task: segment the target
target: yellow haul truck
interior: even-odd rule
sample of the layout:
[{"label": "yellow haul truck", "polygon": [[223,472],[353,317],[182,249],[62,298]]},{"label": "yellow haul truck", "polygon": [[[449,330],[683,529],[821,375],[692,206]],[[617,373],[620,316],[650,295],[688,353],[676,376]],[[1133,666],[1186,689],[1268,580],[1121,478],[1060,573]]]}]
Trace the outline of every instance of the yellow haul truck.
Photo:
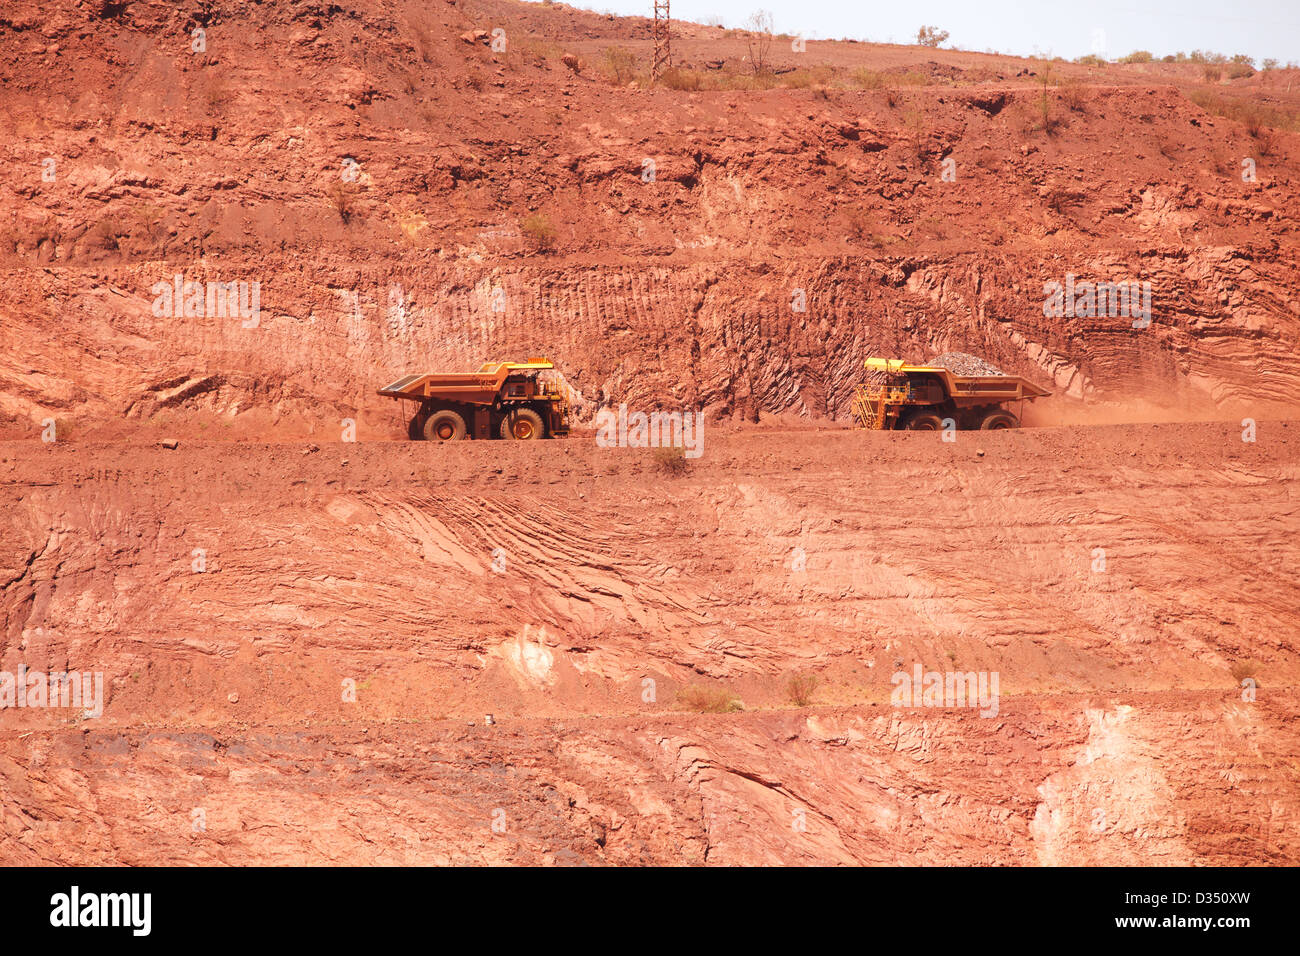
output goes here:
[{"label": "yellow haul truck", "polygon": [[463,373],[434,372],[408,375],[378,391],[379,395],[418,402],[417,410],[407,430],[411,438],[438,441],[495,438],[529,440],[567,435],[569,431],[567,394],[562,382],[553,381],[545,374],[556,368],[548,358],[530,358],[523,362],[491,362],[483,364],[477,372]]},{"label": "yellow haul truck", "polygon": [[857,427],[876,430],[943,430],[945,419],[951,419],[960,429],[999,429],[1020,427],[1019,417],[1001,406],[1005,403],[1031,401],[1051,394],[1020,376],[997,375],[959,375],[941,366],[911,365],[900,359],[868,358],[865,363],[867,381],[855,387],[853,407]]}]

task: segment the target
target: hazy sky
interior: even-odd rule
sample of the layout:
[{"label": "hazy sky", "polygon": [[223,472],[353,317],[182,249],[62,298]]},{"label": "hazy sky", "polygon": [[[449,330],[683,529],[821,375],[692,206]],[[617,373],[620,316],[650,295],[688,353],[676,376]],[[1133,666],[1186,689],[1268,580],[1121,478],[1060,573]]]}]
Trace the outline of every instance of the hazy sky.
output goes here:
[{"label": "hazy sky", "polygon": [[[909,0],[905,2],[872,2],[868,0],[671,0],[673,17],[700,22],[720,17],[726,27],[739,27],[757,8],[771,11],[777,32],[827,39],[852,38],[877,42],[914,43],[919,25],[934,25],[951,33],[948,45],[975,51],[992,50],[1020,55],[1057,55],[1072,59],[1095,51],[1111,59],[1142,48],[1158,55],[1202,49],[1227,54],[1246,53],[1259,61],[1265,58],[1300,62],[1300,0],[1106,0],[1077,3],[1004,0]],[[574,6],[624,15],[652,16],[652,0],[565,0]]]}]

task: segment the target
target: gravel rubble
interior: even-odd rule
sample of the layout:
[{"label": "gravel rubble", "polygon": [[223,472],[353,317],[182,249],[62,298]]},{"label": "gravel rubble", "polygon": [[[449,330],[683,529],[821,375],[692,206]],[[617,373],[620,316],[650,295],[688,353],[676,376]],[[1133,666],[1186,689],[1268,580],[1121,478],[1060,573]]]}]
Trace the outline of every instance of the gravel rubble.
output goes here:
[{"label": "gravel rubble", "polygon": [[1004,376],[1006,373],[976,356],[961,352],[949,352],[932,359],[929,364],[945,368],[957,375],[972,376]]}]

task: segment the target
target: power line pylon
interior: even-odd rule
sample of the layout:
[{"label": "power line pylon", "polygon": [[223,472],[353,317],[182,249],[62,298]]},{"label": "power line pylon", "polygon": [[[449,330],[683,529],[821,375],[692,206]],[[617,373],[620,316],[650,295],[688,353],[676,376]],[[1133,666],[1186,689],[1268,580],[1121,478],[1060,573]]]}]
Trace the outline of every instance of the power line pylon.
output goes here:
[{"label": "power line pylon", "polygon": [[670,23],[669,0],[654,0],[654,11],[653,34],[654,45],[651,75],[652,82],[657,82],[663,71],[671,66],[670,35]]}]

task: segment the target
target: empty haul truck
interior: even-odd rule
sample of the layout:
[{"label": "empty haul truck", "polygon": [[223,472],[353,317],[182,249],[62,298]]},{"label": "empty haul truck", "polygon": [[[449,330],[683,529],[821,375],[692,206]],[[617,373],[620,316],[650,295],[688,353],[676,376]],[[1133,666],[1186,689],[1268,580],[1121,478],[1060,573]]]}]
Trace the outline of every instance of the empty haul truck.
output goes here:
[{"label": "empty haul truck", "polygon": [[380,395],[418,403],[408,428],[410,438],[437,441],[494,438],[528,440],[565,436],[569,433],[567,388],[544,373],[556,368],[547,358],[530,358],[524,362],[491,362],[483,364],[477,372],[433,372],[408,375],[377,391]]}]

